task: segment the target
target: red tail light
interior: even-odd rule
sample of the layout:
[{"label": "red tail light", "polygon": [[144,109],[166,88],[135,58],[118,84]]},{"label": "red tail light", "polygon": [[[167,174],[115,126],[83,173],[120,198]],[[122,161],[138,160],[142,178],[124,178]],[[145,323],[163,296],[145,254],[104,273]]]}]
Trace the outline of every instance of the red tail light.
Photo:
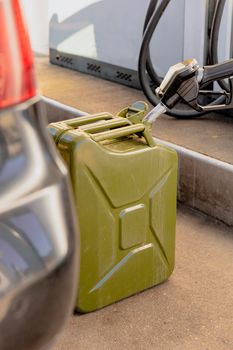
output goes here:
[{"label": "red tail light", "polygon": [[33,56],[27,31],[19,2],[19,0],[0,0],[0,108],[4,108],[24,101],[36,94],[36,90],[33,63]]}]

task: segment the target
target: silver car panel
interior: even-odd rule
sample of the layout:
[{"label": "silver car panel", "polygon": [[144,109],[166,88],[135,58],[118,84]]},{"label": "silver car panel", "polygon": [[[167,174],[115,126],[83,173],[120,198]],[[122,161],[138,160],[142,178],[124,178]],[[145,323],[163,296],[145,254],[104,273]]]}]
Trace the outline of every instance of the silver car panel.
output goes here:
[{"label": "silver car panel", "polygon": [[29,350],[39,349],[49,343],[60,330],[72,309],[77,283],[78,250],[79,246],[77,226],[74,220],[73,209],[73,201],[67,171],[63,163],[59,157],[47,132],[43,108],[38,98],[33,99],[13,108],[6,109],[0,112],[0,350]]}]

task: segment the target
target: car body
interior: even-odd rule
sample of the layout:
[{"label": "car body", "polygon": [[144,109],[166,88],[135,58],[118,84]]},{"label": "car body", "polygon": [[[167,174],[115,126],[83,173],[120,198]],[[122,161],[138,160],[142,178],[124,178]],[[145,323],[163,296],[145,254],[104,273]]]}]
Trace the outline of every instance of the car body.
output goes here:
[{"label": "car body", "polygon": [[0,0],[0,187],[0,350],[27,350],[47,349],[62,328],[66,319],[72,310],[77,285],[78,247],[78,232],[73,213],[73,200],[67,170],[58,155],[46,130],[47,123],[44,109],[37,94],[34,75],[33,58],[19,2],[18,0]]}]

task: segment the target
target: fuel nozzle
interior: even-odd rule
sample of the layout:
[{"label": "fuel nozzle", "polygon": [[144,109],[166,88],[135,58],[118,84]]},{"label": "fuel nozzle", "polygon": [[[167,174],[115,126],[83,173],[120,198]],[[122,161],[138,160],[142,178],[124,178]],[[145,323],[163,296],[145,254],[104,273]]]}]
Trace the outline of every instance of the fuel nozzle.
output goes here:
[{"label": "fuel nozzle", "polygon": [[[143,121],[146,123],[152,124],[159,116],[169,110],[172,110],[177,103],[181,101],[189,106],[193,109],[199,112],[217,110],[229,108],[233,108],[233,97],[232,99],[233,83],[232,77],[233,75],[233,59],[214,65],[201,67],[200,68],[196,59],[190,59],[170,67],[161,84],[155,91],[160,100],[159,104],[147,114]],[[211,82],[229,77],[230,88],[230,92],[222,91],[217,92],[206,90],[201,90],[201,87]],[[217,95],[218,99],[214,102],[208,105],[199,105],[198,98],[200,94],[205,95]],[[221,101],[220,104],[217,102]]]}]

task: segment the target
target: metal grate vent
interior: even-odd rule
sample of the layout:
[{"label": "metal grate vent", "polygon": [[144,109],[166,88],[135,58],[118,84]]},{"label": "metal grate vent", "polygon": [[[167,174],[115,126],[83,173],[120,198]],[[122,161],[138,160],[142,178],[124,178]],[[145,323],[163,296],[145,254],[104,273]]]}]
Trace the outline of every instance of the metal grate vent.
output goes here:
[{"label": "metal grate vent", "polygon": [[89,74],[95,76],[121,84],[135,88],[140,89],[140,86],[137,71],[108,63],[81,56],[73,55],[55,50],[50,48],[50,61],[55,64],[67,68],[73,69],[77,71]]},{"label": "metal grate vent", "polygon": [[116,73],[116,78],[122,80],[128,81],[131,82],[132,80],[132,75],[130,74],[125,73],[118,71]]},{"label": "metal grate vent", "polygon": [[93,71],[99,73],[101,73],[101,67],[102,66],[91,63],[87,62],[87,70]]},{"label": "metal grate vent", "polygon": [[57,55],[56,58],[56,60],[62,63],[68,64],[69,65],[73,65],[73,59],[69,57],[60,55]]}]

